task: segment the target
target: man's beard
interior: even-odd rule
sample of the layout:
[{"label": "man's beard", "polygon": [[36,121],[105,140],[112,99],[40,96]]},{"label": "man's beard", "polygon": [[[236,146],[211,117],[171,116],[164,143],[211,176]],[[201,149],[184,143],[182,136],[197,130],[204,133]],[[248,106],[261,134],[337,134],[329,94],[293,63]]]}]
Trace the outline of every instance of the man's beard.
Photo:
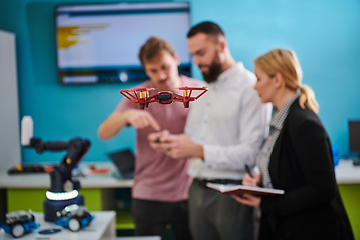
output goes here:
[{"label": "man's beard", "polygon": [[210,83],[215,82],[220,74],[221,74],[222,70],[221,63],[218,61],[213,61],[209,67],[208,66],[209,71],[206,73],[204,73],[202,72],[203,77],[205,82]]}]

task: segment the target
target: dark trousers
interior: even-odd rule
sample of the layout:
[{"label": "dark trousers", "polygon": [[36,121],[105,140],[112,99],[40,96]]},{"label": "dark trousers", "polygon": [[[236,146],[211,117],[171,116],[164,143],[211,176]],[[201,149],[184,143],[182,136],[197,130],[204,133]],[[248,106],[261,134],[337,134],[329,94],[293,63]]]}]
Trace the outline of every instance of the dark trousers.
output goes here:
[{"label": "dark trousers", "polygon": [[132,211],[135,224],[135,236],[161,236],[163,240],[165,229],[167,224],[171,224],[171,228],[173,231],[176,240],[191,240],[191,237],[189,229],[188,212],[188,201],[174,202],[164,202],[133,199],[132,206]]},{"label": "dark trousers", "polygon": [[189,191],[190,224],[191,233],[194,240],[254,240],[254,233],[253,208],[239,203],[231,197],[231,196],[219,193],[218,191],[207,188],[204,182],[194,179]]}]

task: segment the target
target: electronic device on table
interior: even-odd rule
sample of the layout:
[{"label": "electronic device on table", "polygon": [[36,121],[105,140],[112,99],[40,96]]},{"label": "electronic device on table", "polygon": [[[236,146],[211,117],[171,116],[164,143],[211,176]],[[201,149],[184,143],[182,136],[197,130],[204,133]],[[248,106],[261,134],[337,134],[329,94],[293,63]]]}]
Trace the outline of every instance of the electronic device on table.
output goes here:
[{"label": "electronic device on table", "polygon": [[23,210],[19,210],[19,211],[10,212],[6,214],[6,223],[4,223],[0,222],[0,229],[3,228],[6,233],[10,234],[15,238],[19,238],[25,235],[25,234],[33,231],[39,227],[39,224],[35,223],[35,217],[32,213],[31,211],[27,212]]},{"label": "electronic device on table", "polygon": [[57,166],[52,165],[44,167],[44,170],[50,174],[50,187],[46,193],[46,198],[43,205],[44,217],[45,221],[52,222],[56,219],[56,212],[71,204],[84,205],[84,197],[78,194],[78,190],[80,189],[80,182],[76,179],[72,179],[72,170],[80,161],[87,151],[91,143],[87,139],[77,138],[71,138],[68,142],[62,141],[52,141],[44,142],[39,138],[33,138],[33,123],[30,116],[24,116],[22,121],[21,138],[21,142],[24,147],[34,148],[39,155],[45,151],[66,151],[66,153],[59,165]]},{"label": "electronic device on table", "polygon": [[115,172],[114,175],[116,178],[125,179],[131,179],[134,177],[135,165],[135,157],[133,153],[129,149],[125,149],[125,150],[118,151],[107,154],[116,167],[119,173]]},{"label": "electronic device on table", "polygon": [[25,174],[36,173],[46,173],[45,169],[49,166],[48,165],[38,164],[26,164],[22,163],[24,164],[18,164],[7,171],[9,175]]},{"label": "electronic device on table", "polygon": [[88,209],[84,206],[80,206],[76,204],[72,204],[59,211],[56,213],[58,218],[54,221],[55,224],[69,229],[71,231],[76,232],[78,231],[82,228],[88,226],[93,219],[94,219],[94,216],[89,213]]},{"label": "electronic device on table", "polygon": [[44,202],[44,213],[45,221],[53,222],[56,218],[56,212],[62,209],[66,206],[72,204],[84,205],[84,201],[83,197],[77,193],[80,188],[80,182],[77,180],[72,178],[71,171],[80,161],[83,156],[87,151],[90,145],[89,140],[78,138],[73,138],[67,142],[57,141],[42,142],[39,138],[32,138],[28,147],[32,147],[35,148],[36,152],[40,154],[45,151],[61,151],[66,150],[66,153],[59,166],[49,166],[44,169],[50,174],[50,187],[46,193],[46,199]]},{"label": "electronic device on table", "polygon": [[360,166],[360,121],[350,121],[348,122],[349,130],[349,140],[350,152],[353,153],[357,154],[357,157],[353,160],[353,164],[356,166]]}]

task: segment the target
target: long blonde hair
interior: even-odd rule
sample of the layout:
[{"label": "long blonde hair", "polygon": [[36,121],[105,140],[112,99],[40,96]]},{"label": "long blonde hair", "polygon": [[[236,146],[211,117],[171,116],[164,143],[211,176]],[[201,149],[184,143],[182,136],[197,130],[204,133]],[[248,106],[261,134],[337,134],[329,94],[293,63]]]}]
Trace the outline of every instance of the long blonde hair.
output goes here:
[{"label": "long blonde hair", "polygon": [[309,86],[301,84],[302,80],[302,70],[296,55],[294,51],[285,49],[274,49],[269,52],[254,59],[255,66],[259,68],[270,77],[274,77],[276,73],[280,73],[283,77],[284,81],[284,86],[292,90],[296,91],[300,90],[300,95],[299,102],[300,106],[304,109],[305,105],[314,112],[317,113],[319,112],[319,106],[315,98],[315,93]]}]

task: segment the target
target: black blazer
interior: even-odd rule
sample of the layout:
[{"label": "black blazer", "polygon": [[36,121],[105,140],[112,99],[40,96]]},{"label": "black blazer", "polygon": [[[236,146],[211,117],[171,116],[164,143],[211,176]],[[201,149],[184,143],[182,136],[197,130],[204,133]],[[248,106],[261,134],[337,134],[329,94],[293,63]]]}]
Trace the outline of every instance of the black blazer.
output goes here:
[{"label": "black blazer", "polygon": [[309,109],[301,109],[298,98],[291,106],[283,127],[274,147],[268,166],[270,176],[274,188],[285,190],[285,195],[276,197],[262,197],[261,205],[262,215],[259,238],[260,239],[354,239],[351,227],[338,190],[334,172],[331,147],[328,135],[316,114]]}]

